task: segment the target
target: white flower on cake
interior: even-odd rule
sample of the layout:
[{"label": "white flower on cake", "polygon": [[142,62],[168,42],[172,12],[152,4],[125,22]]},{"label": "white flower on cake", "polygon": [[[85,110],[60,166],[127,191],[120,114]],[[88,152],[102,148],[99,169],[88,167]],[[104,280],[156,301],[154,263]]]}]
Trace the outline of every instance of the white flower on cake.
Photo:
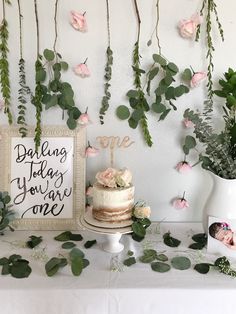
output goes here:
[{"label": "white flower on cake", "polygon": [[131,172],[127,169],[119,170],[117,170],[113,168],[107,168],[105,171],[99,172],[96,174],[96,179],[98,183],[105,187],[115,188],[120,187],[129,187],[131,184],[132,176]]},{"label": "white flower on cake", "polygon": [[140,219],[149,218],[151,214],[151,210],[149,206],[136,206],[134,207],[134,211],[133,215],[137,218]]}]

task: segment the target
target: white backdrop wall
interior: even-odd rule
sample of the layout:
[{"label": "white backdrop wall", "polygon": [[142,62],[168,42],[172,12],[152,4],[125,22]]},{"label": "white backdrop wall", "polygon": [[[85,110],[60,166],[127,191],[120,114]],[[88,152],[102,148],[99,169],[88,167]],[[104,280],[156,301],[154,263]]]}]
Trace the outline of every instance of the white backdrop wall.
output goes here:
[{"label": "white backdrop wall", "polygon": [[[106,60],[105,53],[107,47],[106,0],[60,0],[58,15],[58,33],[57,51],[61,53],[64,60],[69,63],[70,67],[64,77],[72,86],[75,92],[76,104],[82,112],[88,107],[90,116],[93,123],[87,127],[87,137],[93,145],[98,147],[96,136],[128,136],[136,143],[126,149],[116,149],[115,154],[115,167],[128,167],[133,172],[133,181],[136,188],[136,199],[146,200],[152,208],[152,219],[156,220],[165,219],[171,221],[200,221],[204,204],[210,191],[211,183],[210,176],[198,166],[193,168],[191,172],[185,175],[178,173],[175,169],[176,164],[183,159],[184,155],[181,148],[184,137],[187,133],[182,124],[184,110],[189,107],[194,108],[201,108],[206,95],[205,83],[178,99],[175,103],[178,108],[178,112],[171,112],[166,120],[158,123],[158,116],[151,114],[148,117],[150,131],[153,137],[154,145],[150,148],[145,144],[139,128],[135,130],[129,128],[127,121],[120,121],[115,115],[115,110],[118,105],[127,104],[126,92],[133,87],[133,74],[131,66],[133,49],[137,34],[137,26],[133,0],[109,0],[110,6],[111,47],[114,54],[113,71],[110,90],[112,95],[110,102],[110,107],[105,117],[105,124],[101,127],[98,114],[103,94],[104,70]],[[178,33],[177,24],[182,19],[187,19],[201,8],[202,0],[160,0],[160,11],[159,34],[163,55],[169,60],[177,64],[181,70],[191,65],[196,71],[206,70],[207,65],[204,32],[202,32],[200,43],[181,38]],[[236,69],[235,46],[235,35],[236,23],[235,19],[236,1],[232,0],[223,1],[216,0],[218,7],[219,17],[225,33],[225,43],[221,42],[216,25],[212,24],[215,50],[214,57],[215,70],[214,75],[215,84],[229,66]],[[36,56],[36,31],[34,15],[34,0],[21,0],[23,17],[23,52],[26,63],[27,81],[32,90],[34,89],[34,64]],[[17,108],[19,44],[19,30],[17,4],[17,0],[12,0],[12,6],[6,6],[6,15],[9,25],[9,42],[10,80],[12,93],[11,97],[12,107]],[[151,57],[153,53],[158,53],[156,42],[149,48],[147,44],[156,22],[156,0],[138,0],[141,19],[141,35],[140,40],[141,68],[147,68],[151,63]],[[38,0],[40,33],[40,52],[47,48],[51,49],[54,41],[54,0]],[[94,181],[94,177],[97,171],[109,166],[109,150],[101,150],[99,157],[87,159],[87,180]],[[69,22],[69,14],[71,10],[86,12],[88,31],[84,34],[73,29]],[[66,124],[61,119],[61,110],[55,108],[43,112],[43,125]],[[92,76],[83,79],[75,75],[72,67],[84,61],[88,57],[87,63]],[[172,207],[171,202],[174,197],[183,195],[184,190],[191,207],[183,210],[177,210]],[[27,119],[29,124],[33,124],[35,120],[35,109],[29,102],[27,112]],[[8,124],[5,115],[1,112],[1,124]],[[196,156],[192,156],[191,163],[196,162]],[[14,108],[14,117],[18,113]]]}]

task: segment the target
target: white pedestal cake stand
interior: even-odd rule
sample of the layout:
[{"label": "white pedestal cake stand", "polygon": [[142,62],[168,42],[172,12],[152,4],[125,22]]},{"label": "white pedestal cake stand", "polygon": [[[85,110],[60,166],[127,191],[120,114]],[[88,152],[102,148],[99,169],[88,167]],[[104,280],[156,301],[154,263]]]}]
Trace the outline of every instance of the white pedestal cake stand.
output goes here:
[{"label": "white pedestal cake stand", "polygon": [[124,246],[120,241],[121,238],[123,234],[126,234],[131,232],[131,226],[132,222],[131,220],[129,221],[117,223],[113,223],[101,222],[94,219],[92,215],[92,210],[88,210],[81,216],[80,221],[82,226],[88,230],[97,233],[104,235],[105,239],[105,241],[102,245],[102,249],[107,252],[112,253],[117,253],[121,252],[124,248]]}]

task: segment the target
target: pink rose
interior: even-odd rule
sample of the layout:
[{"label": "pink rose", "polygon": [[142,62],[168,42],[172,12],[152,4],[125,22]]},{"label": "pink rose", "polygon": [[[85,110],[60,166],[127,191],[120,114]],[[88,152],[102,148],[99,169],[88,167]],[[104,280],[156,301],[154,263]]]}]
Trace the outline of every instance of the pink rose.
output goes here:
[{"label": "pink rose", "polygon": [[93,186],[89,185],[86,189],[86,196],[92,196],[93,188]]},{"label": "pink rose", "polygon": [[70,14],[70,22],[74,29],[78,30],[82,32],[86,32],[87,30],[87,23],[85,17],[85,13],[81,14],[75,11],[71,11]]},{"label": "pink rose", "polygon": [[98,155],[99,153],[99,149],[96,148],[91,146],[89,142],[88,145],[85,151],[85,157],[94,157]]},{"label": "pink rose", "polygon": [[184,38],[191,38],[195,35],[197,26],[202,23],[202,17],[198,15],[200,14],[194,14],[190,19],[186,20],[184,19],[180,21],[178,26],[179,28],[180,35]]},{"label": "pink rose", "polygon": [[83,63],[81,63],[74,67],[74,70],[75,74],[81,76],[83,78],[88,77],[90,76],[90,72],[85,62]]},{"label": "pink rose", "polygon": [[116,180],[116,176],[117,172],[116,170],[112,168],[109,168],[104,171],[96,173],[96,178],[97,182],[104,186],[108,187],[113,188],[117,187]]},{"label": "pink rose", "polygon": [[187,118],[183,120],[183,125],[187,128],[193,128],[195,125],[192,121]]},{"label": "pink rose", "polygon": [[186,161],[183,161],[179,162],[176,166],[176,168],[179,172],[184,174],[185,173],[189,172],[192,168],[192,166]]},{"label": "pink rose", "polygon": [[151,214],[151,210],[149,206],[142,206],[140,207],[138,206],[134,208],[134,215],[135,217],[140,219],[149,218]]},{"label": "pink rose", "polygon": [[182,198],[178,198],[174,199],[173,204],[173,206],[177,209],[182,209],[187,208],[189,207],[189,203],[187,201],[183,196]]},{"label": "pink rose", "polygon": [[195,73],[194,73],[192,77],[190,82],[190,86],[193,88],[198,86],[202,80],[204,80],[207,76],[206,72],[197,72]]},{"label": "pink rose", "polygon": [[130,186],[132,180],[132,176],[131,172],[127,169],[123,169],[125,170],[121,170],[117,172],[116,179],[117,185],[121,187],[126,187]]}]

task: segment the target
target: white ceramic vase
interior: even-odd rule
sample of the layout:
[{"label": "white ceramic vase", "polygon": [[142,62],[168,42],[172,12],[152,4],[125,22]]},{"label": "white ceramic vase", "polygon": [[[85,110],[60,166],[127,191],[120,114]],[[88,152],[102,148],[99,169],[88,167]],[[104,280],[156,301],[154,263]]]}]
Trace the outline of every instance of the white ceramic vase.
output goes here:
[{"label": "white ceramic vase", "polygon": [[205,205],[203,215],[203,225],[205,232],[207,232],[208,226],[208,217],[211,216],[217,217],[221,220],[236,219],[236,179],[225,179],[218,176],[212,173],[210,173],[213,180],[213,185],[212,190]]}]

